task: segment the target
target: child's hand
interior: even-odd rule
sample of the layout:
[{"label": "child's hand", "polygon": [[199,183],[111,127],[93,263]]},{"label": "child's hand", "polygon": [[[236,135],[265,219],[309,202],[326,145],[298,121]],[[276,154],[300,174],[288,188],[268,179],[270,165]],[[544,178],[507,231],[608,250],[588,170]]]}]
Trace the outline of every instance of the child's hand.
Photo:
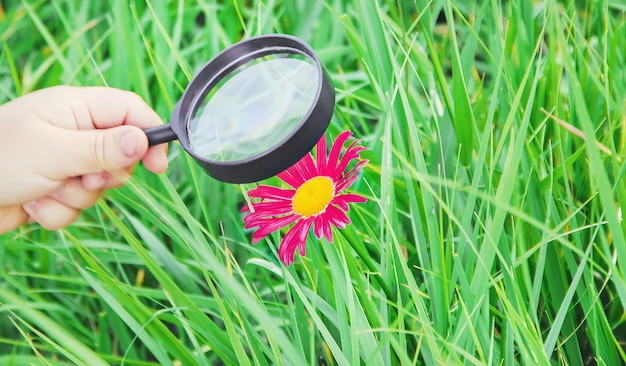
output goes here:
[{"label": "child's hand", "polygon": [[145,167],[155,173],[162,173],[167,169],[166,144],[148,148],[147,138],[142,129],[163,124],[158,115],[135,94],[117,89],[101,87],[74,87],[60,86],[37,91],[0,106],[0,233],[11,230],[30,220],[38,222],[45,228],[54,229],[68,225],[78,217],[82,210],[95,204],[105,189],[122,185],[132,171],[135,163],[142,160]]}]

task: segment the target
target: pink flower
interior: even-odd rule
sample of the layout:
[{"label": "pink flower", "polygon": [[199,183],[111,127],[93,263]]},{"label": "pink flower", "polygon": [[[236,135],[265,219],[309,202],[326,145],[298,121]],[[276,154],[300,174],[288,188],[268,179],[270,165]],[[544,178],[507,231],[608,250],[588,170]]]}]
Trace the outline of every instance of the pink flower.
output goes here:
[{"label": "pink flower", "polygon": [[[306,251],[306,241],[308,233],[312,227],[317,238],[325,237],[329,242],[333,241],[331,225],[341,229],[351,222],[346,213],[349,209],[349,203],[366,203],[366,198],[356,194],[344,193],[358,178],[359,173],[369,160],[360,159],[360,152],[367,149],[359,144],[359,140],[353,140],[341,155],[343,148],[352,135],[352,131],[344,131],[335,140],[327,156],[326,136],[324,134],[316,145],[316,158],[310,152],[294,165],[277,176],[292,188],[286,189],[263,185],[249,191],[248,194],[252,200],[252,209],[246,205],[241,212],[249,212],[243,219],[246,229],[257,228],[253,234],[252,243],[257,243],[266,236],[291,224],[295,223],[284,236],[279,247],[279,257],[288,266],[294,261],[295,249],[299,249],[300,255],[304,256]],[[352,161],[357,162],[348,171],[348,167]]]}]

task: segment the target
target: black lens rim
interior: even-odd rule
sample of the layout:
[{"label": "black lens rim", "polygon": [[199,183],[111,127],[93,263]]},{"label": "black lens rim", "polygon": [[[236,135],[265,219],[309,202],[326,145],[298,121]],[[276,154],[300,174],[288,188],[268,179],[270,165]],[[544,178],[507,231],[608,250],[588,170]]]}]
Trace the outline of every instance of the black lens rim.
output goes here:
[{"label": "black lens rim", "polygon": [[[248,183],[267,179],[289,168],[309,152],[315,145],[327,128],[334,112],[335,97],[334,88],[330,79],[312,48],[303,41],[293,36],[277,34],[271,34],[250,38],[235,44],[218,54],[200,69],[192,79],[173,111],[171,118],[171,126],[178,137],[182,146],[202,167],[212,178],[231,183]],[[310,59],[317,70],[319,83],[312,105],[298,126],[280,143],[268,151],[249,158],[235,161],[223,162],[209,160],[195,154],[190,144],[188,126],[198,103],[204,100],[204,96],[220,81],[238,67],[252,60],[267,55],[281,53],[299,54]]]}]

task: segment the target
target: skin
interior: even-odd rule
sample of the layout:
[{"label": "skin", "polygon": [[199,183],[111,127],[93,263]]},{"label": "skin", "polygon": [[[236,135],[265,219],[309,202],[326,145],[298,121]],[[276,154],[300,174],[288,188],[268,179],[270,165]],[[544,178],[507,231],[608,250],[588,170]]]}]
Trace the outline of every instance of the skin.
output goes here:
[{"label": "skin", "polygon": [[102,87],[80,87],[58,86],[34,92],[0,106],[0,233],[10,231],[28,222],[37,222],[47,229],[57,229],[68,225],[77,219],[83,209],[93,206],[107,189],[122,186],[140,160],[149,171],[160,173],[167,171],[167,144],[148,148],[147,138],[143,130],[163,123],[157,114],[136,94],[118,89]]}]

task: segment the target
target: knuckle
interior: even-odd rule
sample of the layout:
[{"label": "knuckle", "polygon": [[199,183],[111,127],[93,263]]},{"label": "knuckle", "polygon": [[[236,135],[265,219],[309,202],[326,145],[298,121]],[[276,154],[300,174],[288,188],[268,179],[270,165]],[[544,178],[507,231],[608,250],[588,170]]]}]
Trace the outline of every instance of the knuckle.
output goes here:
[{"label": "knuckle", "polygon": [[145,103],[142,97],[138,94],[132,91],[126,91],[128,100],[134,104],[139,103],[143,104]]},{"label": "knuckle", "polygon": [[107,141],[107,133],[98,133],[94,135],[94,140],[91,146],[91,150],[90,155],[91,153],[92,160],[97,166],[103,170],[106,170],[107,166],[107,147],[106,149]]}]

